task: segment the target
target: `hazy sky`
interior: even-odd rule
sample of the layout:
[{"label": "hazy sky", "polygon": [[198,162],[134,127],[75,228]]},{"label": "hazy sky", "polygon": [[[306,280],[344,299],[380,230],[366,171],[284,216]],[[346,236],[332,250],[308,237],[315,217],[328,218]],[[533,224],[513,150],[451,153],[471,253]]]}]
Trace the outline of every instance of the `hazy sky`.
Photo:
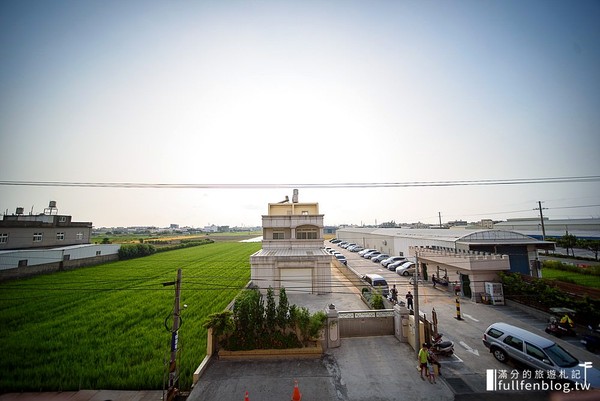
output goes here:
[{"label": "hazy sky", "polygon": [[[165,225],[260,225],[268,203],[291,197],[293,184],[428,182],[586,176],[600,176],[600,1],[499,1],[113,1],[3,0],[0,6],[0,211],[13,213],[18,205],[38,213],[54,199],[61,214],[71,214],[75,221],[92,221],[95,226]],[[300,201],[319,202],[326,224],[423,221],[437,224],[439,211],[443,221],[538,217],[537,200],[542,200],[548,218],[600,217],[600,180],[588,182],[481,186],[358,188],[300,188]],[[6,185],[6,181],[88,183],[212,184],[218,188],[174,189],[36,186]],[[281,184],[287,188],[222,188],[218,185],[251,184]]]}]

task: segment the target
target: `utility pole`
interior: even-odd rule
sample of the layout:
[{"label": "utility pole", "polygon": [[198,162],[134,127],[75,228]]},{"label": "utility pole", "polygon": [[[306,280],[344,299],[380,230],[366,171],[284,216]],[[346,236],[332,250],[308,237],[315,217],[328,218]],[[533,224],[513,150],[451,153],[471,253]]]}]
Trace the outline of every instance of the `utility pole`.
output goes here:
[{"label": "utility pole", "polygon": [[171,349],[169,369],[169,374],[167,396],[166,401],[173,401],[179,392],[178,385],[178,378],[179,380],[176,363],[178,348],[178,331],[181,323],[180,312],[180,296],[181,284],[182,270],[178,268],[176,282],[163,283],[164,286],[175,284],[175,297],[173,315],[173,326],[171,330]]},{"label": "utility pole", "polygon": [[420,330],[420,317],[418,296],[418,292],[419,266],[419,259],[418,257],[419,247],[415,247],[415,256],[416,264],[415,262],[414,285],[414,300],[413,305],[414,309],[415,331],[415,348],[417,359],[421,347]]},{"label": "utility pole", "polygon": [[539,210],[540,214],[541,223],[542,231],[542,240],[545,241],[545,229],[544,222],[543,211],[542,210],[547,208],[542,208],[541,201],[538,201],[538,208],[534,208],[533,210]]},{"label": "utility pole", "polygon": [[438,212],[439,220],[439,228],[442,228],[441,213],[442,212]]}]

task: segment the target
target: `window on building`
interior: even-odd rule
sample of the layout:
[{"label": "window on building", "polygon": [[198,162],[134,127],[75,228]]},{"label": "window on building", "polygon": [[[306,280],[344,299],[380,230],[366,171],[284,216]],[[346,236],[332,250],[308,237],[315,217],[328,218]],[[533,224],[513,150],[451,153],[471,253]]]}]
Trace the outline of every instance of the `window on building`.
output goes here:
[{"label": "window on building", "polygon": [[18,267],[23,267],[27,266],[28,262],[27,260],[19,260],[18,265]]},{"label": "window on building", "polygon": [[0,244],[3,244],[8,242],[8,233],[0,233]]},{"label": "window on building", "polygon": [[309,214],[309,212],[305,210],[301,212],[301,215],[306,216],[310,215]]},{"label": "window on building", "polygon": [[43,238],[43,233],[34,233],[33,236],[33,242],[41,242]]},{"label": "window on building", "polygon": [[59,218],[59,222],[66,222],[67,220],[66,216],[60,216]]},{"label": "window on building", "polygon": [[76,239],[78,240],[82,240],[83,238],[83,232],[78,232],[76,235]]},{"label": "window on building", "polygon": [[285,239],[284,232],[273,232],[273,238],[274,240]]},{"label": "window on building", "polygon": [[64,256],[63,254],[63,261],[68,261],[70,260],[70,256],[69,254],[65,254]]},{"label": "window on building", "polygon": [[317,230],[316,228],[298,228],[296,231],[296,238],[299,239],[318,239],[318,235]]},{"label": "window on building", "polygon": [[56,239],[60,241],[64,240],[65,239],[65,235],[64,232],[60,232],[56,233]]},{"label": "window on building", "polygon": [[97,250],[99,251],[96,251],[96,256],[101,256],[101,251]]}]

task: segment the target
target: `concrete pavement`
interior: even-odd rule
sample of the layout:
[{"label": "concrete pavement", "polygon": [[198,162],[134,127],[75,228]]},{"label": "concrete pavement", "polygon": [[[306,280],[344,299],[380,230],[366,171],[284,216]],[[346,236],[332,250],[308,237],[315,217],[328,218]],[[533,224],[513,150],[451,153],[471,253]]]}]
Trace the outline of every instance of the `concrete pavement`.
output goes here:
[{"label": "concrete pavement", "polygon": [[[294,383],[297,379],[303,400],[359,401],[396,400],[431,400],[449,401],[454,399],[454,394],[442,379],[435,384],[421,380],[414,351],[408,344],[401,343],[394,336],[343,338],[341,347],[328,350],[322,358],[313,360],[243,361],[226,361],[214,360],[188,397],[188,401],[243,400],[247,390],[251,401],[278,401],[291,399]],[[353,287],[337,269],[332,269],[333,281],[333,290],[331,294],[321,295],[287,293],[289,303],[308,308],[312,312],[326,309],[332,302],[338,310],[354,310],[369,309],[361,300],[359,290]]]}]

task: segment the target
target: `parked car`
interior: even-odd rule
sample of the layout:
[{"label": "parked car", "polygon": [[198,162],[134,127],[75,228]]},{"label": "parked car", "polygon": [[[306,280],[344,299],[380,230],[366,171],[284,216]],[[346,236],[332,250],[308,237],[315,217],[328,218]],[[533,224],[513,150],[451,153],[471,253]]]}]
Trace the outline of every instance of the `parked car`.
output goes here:
[{"label": "parked car", "polygon": [[361,277],[366,282],[367,282],[372,289],[380,291],[383,296],[387,296],[389,293],[389,287],[387,281],[381,276],[377,274],[367,274]]},{"label": "parked car", "polygon": [[335,238],[330,240],[331,243],[336,244],[342,242],[342,240]]},{"label": "parked car", "polygon": [[584,364],[580,364],[579,360],[552,340],[546,338],[518,327],[501,322],[490,325],[485,331],[482,340],[484,344],[498,361],[506,363],[510,358],[536,370],[555,371],[557,379],[560,373],[564,372],[563,378],[571,381],[590,384],[592,388],[600,388],[600,370],[591,367],[585,368]]},{"label": "parked car", "polygon": [[354,243],[348,243],[344,245],[341,247],[346,249],[351,246],[358,245]]},{"label": "parked car", "polygon": [[392,263],[394,262],[401,261],[401,260],[406,261],[406,258],[403,256],[392,256],[382,261],[381,262],[382,266],[387,267]]},{"label": "parked car", "polygon": [[390,255],[389,254],[381,253],[381,254],[371,257],[371,261],[376,262],[374,263],[379,263],[384,260],[390,257]]},{"label": "parked car", "polygon": [[361,246],[359,245],[355,245],[357,246],[354,246],[350,249],[348,249],[352,252],[358,252],[363,250],[365,249]]},{"label": "parked car", "polygon": [[416,267],[415,263],[410,261],[407,261],[402,264],[398,267],[395,270],[397,274],[404,276],[406,276],[414,274]]},{"label": "parked car", "polygon": [[400,260],[393,262],[389,264],[388,264],[387,268],[392,271],[395,271],[397,267],[401,266],[404,263],[408,261],[405,258],[404,260]]},{"label": "parked car", "polygon": [[369,252],[376,251],[376,249],[368,248],[366,248],[362,250],[357,253],[361,256],[365,256],[364,255]]},{"label": "parked car", "polygon": [[347,241],[344,241],[337,243],[338,246],[343,248],[344,244],[345,245],[349,243]]},{"label": "parked car", "polygon": [[344,264],[347,264],[347,260],[345,256],[339,253],[338,253],[334,255],[338,261],[339,261]]},{"label": "parked car", "polygon": [[362,256],[367,259],[371,259],[371,258],[380,254],[382,253],[379,251],[372,251]]}]

